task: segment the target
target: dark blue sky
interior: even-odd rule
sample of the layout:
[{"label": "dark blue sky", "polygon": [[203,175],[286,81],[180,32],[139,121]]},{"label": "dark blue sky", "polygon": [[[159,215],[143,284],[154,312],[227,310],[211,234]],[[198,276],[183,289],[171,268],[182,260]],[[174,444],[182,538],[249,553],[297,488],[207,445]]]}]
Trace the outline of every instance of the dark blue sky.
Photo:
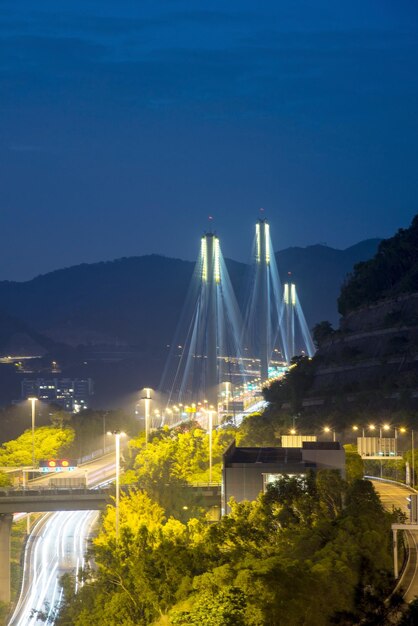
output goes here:
[{"label": "dark blue sky", "polygon": [[207,226],[207,216],[212,213],[225,256],[248,261],[254,223],[262,206],[270,221],[275,248],[324,242],[342,249],[364,238],[391,235],[400,227],[407,226],[418,209],[418,6],[416,0],[315,0],[237,1],[117,0],[0,0],[0,279],[27,279],[39,273],[73,264],[155,252],[194,260],[198,253],[200,235]]}]

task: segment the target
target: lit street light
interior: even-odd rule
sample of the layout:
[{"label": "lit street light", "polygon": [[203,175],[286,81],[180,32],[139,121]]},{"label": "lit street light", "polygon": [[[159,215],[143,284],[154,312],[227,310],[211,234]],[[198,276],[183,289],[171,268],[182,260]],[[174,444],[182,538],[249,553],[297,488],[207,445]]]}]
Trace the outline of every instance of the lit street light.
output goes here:
[{"label": "lit street light", "polygon": [[144,388],[145,395],[140,399],[144,400],[145,410],[145,445],[149,444],[148,443],[150,428],[150,410],[151,398],[151,394],[152,388]]},{"label": "lit street light", "polygon": [[120,437],[126,434],[118,430],[114,430],[107,433],[109,435],[115,435],[115,457],[116,479],[116,487],[115,510],[115,528],[116,544],[119,540],[119,515],[120,493]]},{"label": "lit street light", "polygon": [[215,413],[214,407],[211,405],[207,410],[209,418],[209,473],[209,483],[213,482],[212,481],[212,440],[213,418],[213,413]]},{"label": "lit street light", "polygon": [[325,433],[329,433],[332,432],[333,438],[333,442],[337,441],[336,440],[336,434],[334,429],[327,426],[323,429]]},{"label": "lit street light", "polygon": [[39,398],[33,397],[29,397],[28,399],[31,403],[31,407],[32,427],[32,467],[35,468],[35,404],[38,399]]}]

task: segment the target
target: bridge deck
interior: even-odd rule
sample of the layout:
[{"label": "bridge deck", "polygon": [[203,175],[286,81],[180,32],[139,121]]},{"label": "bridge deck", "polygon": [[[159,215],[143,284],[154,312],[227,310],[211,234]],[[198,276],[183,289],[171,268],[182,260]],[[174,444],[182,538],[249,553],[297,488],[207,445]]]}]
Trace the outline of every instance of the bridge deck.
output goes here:
[{"label": "bridge deck", "polygon": [[111,490],[97,490],[79,489],[70,489],[8,490],[4,490],[0,491],[0,514],[23,512],[39,512],[60,511],[83,510],[100,510],[105,508],[106,504],[110,503]]}]

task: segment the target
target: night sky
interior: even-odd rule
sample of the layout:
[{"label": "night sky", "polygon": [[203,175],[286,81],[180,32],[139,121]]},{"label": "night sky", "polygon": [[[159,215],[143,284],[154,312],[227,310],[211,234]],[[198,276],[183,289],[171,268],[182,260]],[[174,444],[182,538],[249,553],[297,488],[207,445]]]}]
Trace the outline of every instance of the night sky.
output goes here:
[{"label": "night sky", "polygon": [[193,260],[198,254],[200,234],[208,227],[208,215],[214,215],[213,228],[220,234],[224,255],[248,262],[254,223],[262,206],[269,221],[276,249],[322,243],[342,249],[368,237],[387,237],[408,224],[418,209],[418,5],[417,0],[267,0],[263,1],[91,0],[0,0],[0,279],[22,280],[68,265],[153,253]]}]

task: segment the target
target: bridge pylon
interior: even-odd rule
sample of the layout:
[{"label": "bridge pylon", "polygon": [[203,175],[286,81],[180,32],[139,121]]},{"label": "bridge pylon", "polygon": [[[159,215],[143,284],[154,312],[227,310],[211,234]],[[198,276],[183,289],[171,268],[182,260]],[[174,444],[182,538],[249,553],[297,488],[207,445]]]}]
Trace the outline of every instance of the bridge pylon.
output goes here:
[{"label": "bridge pylon", "polygon": [[218,236],[212,232],[207,232],[201,238],[200,252],[182,314],[165,368],[159,390],[168,395],[168,404],[174,402],[183,404],[207,400],[209,405],[217,407],[221,383],[230,382],[237,386],[243,383],[245,379],[240,341],[242,334],[242,319],[223,257]]}]

